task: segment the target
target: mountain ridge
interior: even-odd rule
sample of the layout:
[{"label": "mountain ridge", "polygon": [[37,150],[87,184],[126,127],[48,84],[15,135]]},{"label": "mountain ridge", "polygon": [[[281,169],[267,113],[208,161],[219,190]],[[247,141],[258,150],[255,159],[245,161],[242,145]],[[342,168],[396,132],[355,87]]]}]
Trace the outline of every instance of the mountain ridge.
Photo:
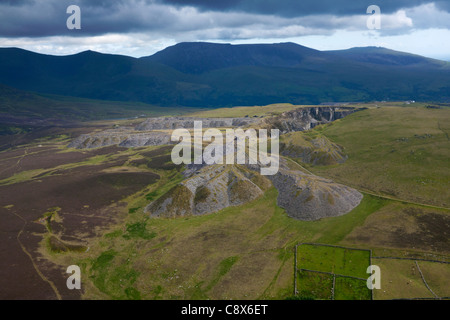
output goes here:
[{"label": "mountain ridge", "polygon": [[0,83],[23,90],[49,94],[65,95],[92,99],[142,102],[162,106],[178,106],[217,107],[243,105],[264,105],[283,102],[295,104],[318,104],[330,101],[360,102],[382,100],[450,101],[450,63],[382,48],[358,48],[336,51],[320,51],[292,43],[239,45],[189,42],[177,44],[149,56],[140,58],[86,51],[74,55],[62,56],[44,55],[18,48],[0,48]]},{"label": "mountain ridge", "polygon": [[[199,43],[193,42],[184,42],[166,48],[150,56],[141,58],[147,60],[165,64],[185,73],[201,73],[218,69],[237,66],[267,66],[292,67],[302,62],[305,57],[309,57],[314,55],[318,56],[322,55],[320,51],[292,43],[293,42],[268,44],[246,44],[240,45],[224,44],[203,42]],[[210,58],[214,58],[211,65]]]}]

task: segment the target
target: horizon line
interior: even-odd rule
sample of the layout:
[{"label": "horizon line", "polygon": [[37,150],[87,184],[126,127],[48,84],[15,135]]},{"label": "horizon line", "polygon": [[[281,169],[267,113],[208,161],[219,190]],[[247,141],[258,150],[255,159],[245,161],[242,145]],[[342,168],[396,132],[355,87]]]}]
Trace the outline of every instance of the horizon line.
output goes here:
[{"label": "horizon line", "polygon": [[442,58],[435,58],[405,51],[400,51],[380,46],[357,46],[344,49],[322,50],[317,49],[310,47],[291,41],[282,42],[264,43],[256,43],[258,42],[253,43],[237,44],[221,42],[199,41],[183,41],[175,44],[174,45],[170,45],[152,54],[137,57],[129,55],[116,53],[110,53],[97,51],[89,49],[70,54],[58,54],[42,53],[28,49],[13,46],[11,47],[0,47],[0,49],[16,49],[25,51],[41,55],[60,57],[67,57],[89,52],[105,55],[122,56],[131,58],[135,59],[139,59],[151,56],[168,48],[176,46],[180,44],[193,43],[215,44],[218,45],[243,46],[260,45],[268,45],[266,46],[281,44],[292,44],[313,50],[320,52],[330,52],[343,51],[360,48],[373,48],[390,50],[396,52],[403,53],[446,62],[450,62],[450,57]]}]

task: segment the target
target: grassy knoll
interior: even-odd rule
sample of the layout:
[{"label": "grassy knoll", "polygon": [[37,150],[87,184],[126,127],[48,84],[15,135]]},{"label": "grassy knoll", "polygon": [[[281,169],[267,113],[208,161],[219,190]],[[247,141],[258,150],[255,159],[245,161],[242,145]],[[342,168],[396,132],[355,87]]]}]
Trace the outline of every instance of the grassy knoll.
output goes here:
[{"label": "grassy knoll", "polygon": [[345,161],[346,157],[341,147],[333,143],[324,136],[315,131],[309,132],[293,132],[281,136],[280,143],[281,154],[301,161],[302,162],[315,165],[331,165],[341,163]]}]

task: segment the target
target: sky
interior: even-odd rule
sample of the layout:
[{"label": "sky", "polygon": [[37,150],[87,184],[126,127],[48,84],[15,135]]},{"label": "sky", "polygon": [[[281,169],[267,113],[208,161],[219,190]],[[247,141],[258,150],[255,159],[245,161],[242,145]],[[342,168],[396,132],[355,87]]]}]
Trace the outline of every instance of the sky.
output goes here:
[{"label": "sky", "polygon": [[[450,0],[408,0],[125,0],[0,0],[0,47],[17,47],[45,54],[62,55],[72,54],[87,50],[138,57],[147,56],[174,44],[187,41],[204,41],[236,44],[293,42],[319,50],[335,50],[366,46],[379,46],[450,61]],[[68,29],[66,23],[71,14],[66,12],[70,4],[79,6],[81,13],[81,29]],[[381,9],[380,29],[372,30],[367,27],[367,20],[373,18],[366,10],[371,5],[376,5]]]}]

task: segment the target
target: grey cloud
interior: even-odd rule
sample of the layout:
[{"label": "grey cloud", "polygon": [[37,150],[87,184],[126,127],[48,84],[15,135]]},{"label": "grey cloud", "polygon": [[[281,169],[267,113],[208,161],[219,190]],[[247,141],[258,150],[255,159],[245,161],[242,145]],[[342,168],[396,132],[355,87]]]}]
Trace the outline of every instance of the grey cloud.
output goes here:
[{"label": "grey cloud", "polygon": [[450,12],[441,10],[438,4],[430,4],[419,7],[413,8],[406,10],[406,14],[414,21],[414,27],[418,29],[435,28],[450,28]]},{"label": "grey cloud", "polygon": [[[166,13],[167,10],[158,10],[156,15],[155,10],[150,11],[146,10],[146,4],[140,1],[125,1],[117,0],[113,1],[61,0],[33,1],[25,1],[21,4],[12,6],[6,1],[0,0],[0,36],[9,37],[36,37],[62,35],[78,36],[95,35],[113,32],[125,33],[135,30],[148,30],[153,27],[160,27],[153,21],[158,21],[162,14]],[[81,9],[82,30],[76,31],[66,29],[66,21],[69,16],[66,12],[67,7],[72,4],[79,5]],[[148,14],[148,20],[141,16],[143,12]]]},{"label": "grey cloud", "polygon": [[[383,13],[391,13],[403,8],[407,8],[417,6],[426,3],[434,2],[431,0],[343,0],[338,1],[334,0],[159,0],[160,2],[180,6],[184,6],[189,5],[200,8],[202,10],[217,10],[240,11],[263,14],[274,14],[288,17],[314,15],[321,14],[346,15],[363,14],[369,5],[375,4],[381,7]],[[441,1],[444,9],[449,9],[448,1]]]},{"label": "grey cloud", "polygon": [[[347,0],[343,1],[329,0],[122,0],[45,0],[38,1],[28,0],[12,1],[8,0],[0,0],[0,37],[38,37],[62,35],[75,36],[101,35],[108,33],[123,33],[138,32],[153,33],[158,36],[169,37],[176,39],[188,37],[199,40],[210,39],[242,39],[254,37],[272,37],[295,36],[314,34],[328,34],[340,29],[350,30],[361,27],[366,28],[362,18],[368,6],[375,3],[380,6],[383,14],[395,12],[401,8],[409,8],[431,2],[430,0]],[[82,30],[67,30],[66,25],[67,14],[65,9],[72,4],[80,5],[82,13]],[[450,4],[446,1],[437,0],[435,8],[450,10]],[[417,27],[427,28],[427,22],[415,12],[413,16],[418,19]],[[439,23],[445,27],[449,24],[438,19],[430,19],[429,26],[435,26]],[[409,32],[404,28],[399,28],[396,32]],[[358,21],[352,21],[352,17],[358,15]]]},{"label": "grey cloud", "polygon": [[439,1],[434,1],[434,2],[439,9],[444,10],[448,12],[450,12],[450,1],[446,0],[445,1],[441,0],[437,0]]},{"label": "grey cloud", "polygon": [[0,0],[0,5],[20,6],[27,4],[30,4],[35,2],[35,0]]}]

